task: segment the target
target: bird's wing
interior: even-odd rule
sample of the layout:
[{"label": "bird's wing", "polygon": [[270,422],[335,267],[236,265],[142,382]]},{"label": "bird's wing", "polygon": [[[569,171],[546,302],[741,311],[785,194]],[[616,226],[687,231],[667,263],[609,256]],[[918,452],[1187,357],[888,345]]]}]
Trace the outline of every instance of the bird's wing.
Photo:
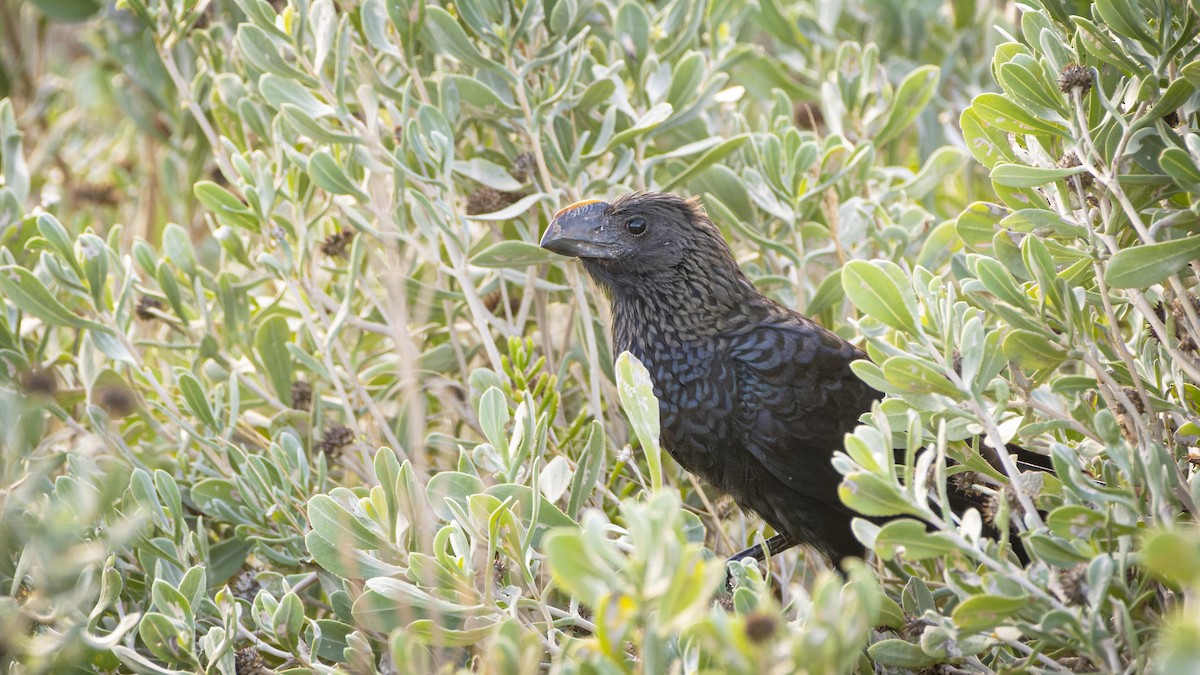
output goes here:
[{"label": "bird's wing", "polygon": [[739,415],[746,426],[745,445],[753,456],[797,492],[826,497],[839,480],[830,462],[833,452],[842,447],[844,435],[853,430],[860,416],[882,395],[858,378],[850,369],[850,363],[866,356],[840,337],[795,313],[775,311],[729,336],[728,353],[735,366],[739,384]]}]

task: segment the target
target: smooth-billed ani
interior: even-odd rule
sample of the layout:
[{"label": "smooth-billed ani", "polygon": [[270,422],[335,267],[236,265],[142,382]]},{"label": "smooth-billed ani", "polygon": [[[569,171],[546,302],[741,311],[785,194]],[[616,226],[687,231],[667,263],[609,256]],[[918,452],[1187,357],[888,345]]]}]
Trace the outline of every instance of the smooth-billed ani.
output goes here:
[{"label": "smooth-billed ani", "polygon": [[867,355],[839,336],[758,292],[740,269],[724,239],[696,201],[659,193],[644,192],[626,195],[611,202],[587,199],[557,212],[540,244],[550,251],[577,258],[612,299],[614,351],[630,351],[648,368],[660,403],[661,445],[684,467],[759,515],[784,537],[771,547],[774,552],[795,543],[807,544],[839,563],[842,558],[864,552],[849,526],[855,514],[837,498],[841,478],[831,464],[832,455],[881,394],[856,377],[849,364]]}]

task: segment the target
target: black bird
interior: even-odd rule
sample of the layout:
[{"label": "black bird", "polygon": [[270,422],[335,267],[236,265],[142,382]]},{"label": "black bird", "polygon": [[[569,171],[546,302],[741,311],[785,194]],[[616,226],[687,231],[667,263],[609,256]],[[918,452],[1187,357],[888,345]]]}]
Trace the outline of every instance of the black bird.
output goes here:
[{"label": "black bird", "polygon": [[[781,535],[768,543],[772,554],[796,544],[808,544],[835,562],[864,552],[849,526],[856,514],[839,500],[837,491],[841,478],[831,464],[832,455],[881,394],[854,375],[849,364],[867,355],[839,336],[758,292],[737,265],[725,240],[697,202],[666,194],[642,191],[607,202],[586,199],[557,212],[540,244],[550,251],[578,258],[612,300],[614,351],[630,351],[648,368],[660,403],[661,445],[682,465],[763,518]],[[761,558],[761,549],[744,552]]]}]

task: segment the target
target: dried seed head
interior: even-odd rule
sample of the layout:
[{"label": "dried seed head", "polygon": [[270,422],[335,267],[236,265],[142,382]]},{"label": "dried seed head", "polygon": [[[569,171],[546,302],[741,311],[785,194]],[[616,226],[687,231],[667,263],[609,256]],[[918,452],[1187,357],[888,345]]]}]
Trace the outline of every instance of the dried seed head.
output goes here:
[{"label": "dried seed head", "polygon": [[236,675],[268,675],[272,672],[267,668],[261,656],[254,647],[247,647],[237,651],[235,657],[235,671]]},{"label": "dried seed head", "polygon": [[[1081,166],[1081,161],[1078,156],[1074,151],[1069,151],[1060,158],[1056,164],[1057,168],[1071,168]],[[1087,189],[1093,186],[1094,182],[1093,176],[1089,172],[1084,172],[1070,177],[1069,180],[1078,182],[1079,187],[1083,189]]]},{"label": "dried seed head", "polygon": [[[1175,332],[1179,342],[1179,348],[1186,352],[1195,352],[1197,348],[1196,341],[1187,327],[1190,325],[1184,300],[1176,297],[1172,304],[1172,312],[1175,322]],[[1191,305],[1193,312],[1200,316],[1200,297],[1188,292],[1187,300]]]},{"label": "dried seed head", "polygon": [[899,630],[899,634],[904,638],[908,640],[915,640],[920,637],[926,627],[933,625],[933,622],[921,615],[910,615],[906,614],[906,620]]},{"label": "dried seed head", "polygon": [[[1189,324],[1185,305],[1182,300],[1177,297],[1171,302],[1171,317],[1174,322],[1174,334],[1180,350],[1186,353],[1193,353],[1197,351],[1197,345],[1192,335],[1187,328]],[[1167,315],[1164,304],[1160,302],[1154,309],[1155,314],[1160,322],[1167,326],[1168,322]],[[1200,297],[1188,292],[1187,297],[1192,306],[1194,312],[1200,315]],[[1158,334],[1151,329],[1149,334],[1157,341],[1161,341]]]},{"label": "dried seed head", "polygon": [[96,400],[100,406],[106,410],[112,418],[122,418],[132,413],[136,405],[136,400],[132,392],[125,386],[111,384],[100,387],[96,392]]},{"label": "dried seed head", "polygon": [[977,472],[973,471],[963,471],[949,476],[948,483],[951,488],[961,493],[972,494],[979,480],[979,476]]},{"label": "dried seed head", "polygon": [[154,312],[154,310],[161,310],[163,306],[161,301],[154,297],[142,295],[139,299],[135,308],[135,314],[137,318],[143,321],[151,321],[159,318]]},{"label": "dried seed head", "polygon": [[307,411],[311,409],[312,397],[313,390],[310,384],[301,380],[293,381],[291,388],[292,402],[292,407],[297,410]]},{"label": "dried seed head", "polygon": [[509,173],[516,180],[521,183],[526,183],[534,174],[536,170],[536,159],[532,153],[525,152],[518,155],[513,161]]},{"label": "dried seed head", "polygon": [[30,394],[45,396],[53,396],[57,390],[57,381],[52,371],[35,367],[22,372],[20,378],[20,383],[23,390]]},{"label": "dried seed head", "polygon": [[1085,605],[1087,601],[1087,594],[1088,590],[1086,581],[1087,571],[1087,565],[1082,563],[1070,569],[1059,572],[1058,577],[1058,583],[1061,590],[1061,596],[1068,603],[1074,605]]},{"label": "dried seed head", "polygon": [[1173,128],[1179,126],[1181,122],[1181,118],[1177,110],[1173,110],[1162,117],[1163,120],[1168,126]]},{"label": "dried seed head", "polygon": [[[502,306],[503,294],[498,290],[484,295],[481,299],[486,309],[495,315]],[[508,302],[508,308],[513,316],[519,313],[521,304],[521,297],[510,292]]]},{"label": "dried seed head", "polygon": [[1093,74],[1091,68],[1077,64],[1069,64],[1061,71],[1058,83],[1061,91],[1064,93],[1070,94],[1074,89],[1079,89],[1081,95],[1087,94],[1090,90],[1093,84]]},{"label": "dried seed head", "polygon": [[253,572],[248,569],[242,569],[230,580],[229,585],[235,596],[248,602],[252,602],[262,587],[255,577]]},{"label": "dried seed head", "polygon": [[110,184],[95,184],[83,183],[69,187],[70,196],[75,200],[105,206],[115,205],[119,202],[117,188]]},{"label": "dried seed head", "polygon": [[345,447],[349,446],[354,442],[355,438],[353,430],[345,425],[337,424],[332,424],[327,427],[324,435],[318,446],[319,451],[323,453],[331,459],[335,459],[340,456]]},{"label": "dried seed head", "polygon": [[325,238],[320,247],[323,254],[329,257],[344,257],[348,246],[356,234],[354,230],[348,228],[344,228],[339,231],[332,234]]},{"label": "dried seed head", "polygon": [[1130,401],[1139,414],[1147,412],[1146,411],[1145,405],[1136,388],[1129,386],[1122,387],[1122,392]]},{"label": "dried seed head", "polygon": [[1000,494],[996,493],[989,493],[986,497],[981,507],[981,516],[986,523],[992,526],[996,526],[996,520],[999,514],[1001,506],[1000,499]]},{"label": "dried seed head", "polygon": [[498,552],[494,555],[493,566],[493,570],[495,578],[495,583],[502,584],[508,572],[508,566],[504,557]]},{"label": "dried seed head", "polygon": [[744,628],[747,637],[753,644],[761,644],[770,638],[776,631],[778,627],[778,618],[765,612],[755,610],[746,615],[745,619]]},{"label": "dried seed head", "polygon": [[466,209],[467,215],[475,215],[494,212],[520,200],[521,194],[505,192],[488,187],[482,187],[468,195]]}]

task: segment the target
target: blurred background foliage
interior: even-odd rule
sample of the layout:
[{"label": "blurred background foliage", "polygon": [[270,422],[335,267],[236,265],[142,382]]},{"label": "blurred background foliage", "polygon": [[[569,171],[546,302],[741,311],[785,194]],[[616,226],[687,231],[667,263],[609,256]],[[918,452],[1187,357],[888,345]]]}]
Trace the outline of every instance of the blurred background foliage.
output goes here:
[{"label": "blurred background foliage", "polygon": [[[982,2],[929,0],[757,1],[478,0],[425,4],[388,0],[0,0],[0,615],[0,665],[12,672],[798,672],[1189,672],[1200,660],[1200,535],[1196,531],[1200,308],[1193,291],[1200,252],[1197,3],[1160,0]],[[848,502],[866,514],[921,517],[856,530],[876,556],[840,575],[802,550],[762,567],[733,564],[729,591],[722,558],[771,532],[660,456],[652,396],[637,363],[610,354],[605,305],[577,269],[535,245],[552,212],[579,197],[605,198],[639,188],[699,196],[759,288],[870,349],[859,374],[889,394],[837,457]],[[991,468],[967,440],[1019,444],[1052,456],[1059,477]],[[952,480],[989,495],[988,509],[959,517],[940,507]],[[980,539],[982,520],[1016,524],[1033,560],[1023,567],[1005,543]],[[908,463],[893,467],[892,447],[907,449]]]}]

